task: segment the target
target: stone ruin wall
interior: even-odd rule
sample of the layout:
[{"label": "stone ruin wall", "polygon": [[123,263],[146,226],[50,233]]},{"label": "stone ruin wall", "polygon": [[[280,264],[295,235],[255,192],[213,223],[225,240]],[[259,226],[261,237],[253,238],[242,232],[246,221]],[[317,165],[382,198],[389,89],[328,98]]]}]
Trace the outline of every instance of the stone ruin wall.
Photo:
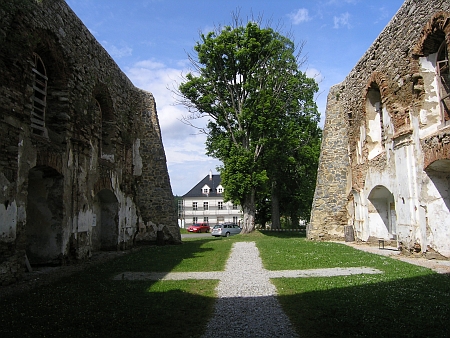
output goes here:
[{"label": "stone ruin wall", "polygon": [[328,240],[342,237],[344,232],[343,227],[347,225],[346,204],[347,195],[346,194],[349,171],[348,144],[348,127],[344,111],[341,106],[342,101],[340,100],[339,93],[340,85],[336,85],[331,88],[327,98],[326,117],[324,125],[316,187],[313,201],[311,219],[307,229],[308,237],[310,239]]},{"label": "stone ruin wall", "polygon": [[[73,259],[85,259],[98,249],[125,249],[135,245],[137,241],[156,241],[156,230],[163,230],[167,241],[177,243],[181,241],[154,99],[152,95],[135,87],[63,0],[9,0],[0,4],[0,231],[0,285],[16,281],[25,270],[26,256],[32,241],[42,235],[30,228],[30,223],[38,224],[39,216],[51,223],[47,230],[52,233],[38,244],[42,247],[48,246],[48,254],[53,263],[64,264]],[[48,75],[47,106],[45,117],[46,135],[36,135],[30,127],[33,91],[33,53],[37,53],[42,59]],[[113,231],[100,234],[94,226],[97,218],[102,213],[112,212]],[[41,192],[47,194],[43,199],[47,198],[44,209],[38,204]]]},{"label": "stone ruin wall", "polygon": [[[308,228],[307,237],[311,239],[330,239],[343,240],[345,236],[344,231],[345,226],[352,225],[353,220],[349,214],[349,206],[353,200],[352,189],[362,189],[365,184],[365,178],[370,166],[381,169],[395,165],[393,156],[387,158],[386,153],[380,155],[368,163],[368,149],[364,146],[359,150],[361,127],[365,127],[365,105],[367,92],[371,83],[376,83],[380,90],[383,104],[389,112],[395,133],[387,136],[396,144],[400,144],[412,133],[410,116],[419,119],[420,111],[426,104],[422,90],[423,80],[417,75],[419,67],[417,47],[422,41],[421,33],[435,14],[441,11],[450,11],[450,2],[441,0],[407,0],[352,70],[343,82],[331,88],[328,98],[317,181],[310,223]],[[448,148],[447,143],[443,142],[441,153]],[[429,159],[424,160],[430,162],[436,152],[430,152]],[[420,142],[417,142],[417,149],[420,153]],[[358,155],[365,160],[357,162]],[[423,141],[421,146],[429,147]],[[437,136],[440,139],[446,138]]]}]

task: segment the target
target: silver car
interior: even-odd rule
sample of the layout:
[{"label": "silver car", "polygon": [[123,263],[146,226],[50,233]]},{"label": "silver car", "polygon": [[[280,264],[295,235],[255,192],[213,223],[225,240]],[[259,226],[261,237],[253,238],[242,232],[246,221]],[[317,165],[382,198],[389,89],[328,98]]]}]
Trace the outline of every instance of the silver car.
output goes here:
[{"label": "silver car", "polygon": [[222,224],[217,224],[212,228],[211,232],[212,236],[218,237],[222,236],[224,237],[228,237],[232,235],[238,234],[240,233],[242,229],[236,224],[230,223],[224,223]]}]

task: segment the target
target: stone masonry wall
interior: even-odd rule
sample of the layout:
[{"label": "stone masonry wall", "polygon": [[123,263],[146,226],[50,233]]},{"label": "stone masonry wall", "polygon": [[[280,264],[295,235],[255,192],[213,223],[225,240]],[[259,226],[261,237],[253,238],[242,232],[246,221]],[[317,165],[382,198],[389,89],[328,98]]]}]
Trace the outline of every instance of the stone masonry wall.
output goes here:
[{"label": "stone masonry wall", "polygon": [[[402,160],[400,153],[402,148],[410,147],[405,153],[414,153],[414,168],[418,168],[411,179],[422,174],[423,162],[422,148],[419,139],[424,132],[414,131],[424,119],[420,117],[424,110],[433,111],[435,103],[425,100],[424,83],[420,70],[419,58],[423,55],[433,42],[423,35],[427,32],[431,34],[434,28],[430,23],[433,17],[440,18],[436,13],[450,11],[450,2],[442,0],[407,0],[348,75],[343,82],[335,86],[329,91],[318,176],[310,224],[307,237],[313,239],[342,239],[344,235],[344,225],[353,225],[351,211],[347,209],[353,198],[351,192],[365,193],[367,177],[380,177],[380,181],[392,185],[392,189],[401,188],[401,182],[396,182],[394,169]],[[387,112],[383,137],[384,152],[372,159],[368,158],[369,147],[362,131],[369,132],[366,108],[366,101],[368,93],[371,88],[379,89],[382,105]],[[433,162],[433,156],[444,157],[430,150],[425,162]],[[423,142],[425,148],[435,141]],[[446,144],[441,146],[441,152],[448,148]],[[427,123],[431,124],[435,122],[429,119]],[[445,25],[445,17],[440,24]],[[400,192],[393,197],[398,198]]]},{"label": "stone masonry wall", "polygon": [[323,133],[316,188],[313,202],[311,219],[308,228],[308,239],[326,239],[343,237],[343,228],[347,223],[345,207],[347,202],[347,185],[349,168],[348,145],[348,126],[344,111],[341,107],[341,101],[338,93],[342,85],[337,84],[331,88],[327,98],[326,117]]},{"label": "stone masonry wall", "polygon": [[[153,95],[135,87],[64,1],[60,0],[7,0],[0,2],[0,285],[17,281],[25,271],[27,259],[32,264],[66,264],[75,259],[88,259],[93,251],[104,249],[127,249],[143,238],[147,241],[156,241],[156,232],[148,232],[144,237],[138,234],[154,223],[164,229],[165,241],[176,243],[181,241]],[[37,58],[41,59],[46,72],[45,129],[37,129],[32,112],[36,103],[35,69],[39,62]]]}]

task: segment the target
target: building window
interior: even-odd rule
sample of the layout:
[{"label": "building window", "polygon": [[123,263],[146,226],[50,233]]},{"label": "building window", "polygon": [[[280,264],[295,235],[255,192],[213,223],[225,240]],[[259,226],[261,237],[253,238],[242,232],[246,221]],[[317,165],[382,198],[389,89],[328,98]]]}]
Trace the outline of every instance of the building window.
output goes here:
[{"label": "building window", "polygon": [[192,209],[194,210],[198,210],[197,202],[193,202],[192,205]]},{"label": "building window", "polygon": [[441,43],[437,53],[437,58],[436,71],[439,83],[439,91],[441,107],[442,122],[445,124],[450,120],[450,82],[449,61],[449,57],[447,44],[445,40]]},{"label": "building window", "polygon": [[181,219],[183,218],[183,200],[178,200],[178,218]]},{"label": "building window", "polygon": [[31,129],[32,133],[38,135],[42,136],[47,137],[47,131],[45,125],[45,119],[47,91],[47,82],[48,80],[45,67],[43,62],[39,55],[33,52],[33,65],[32,69],[33,77],[33,95],[32,100],[31,123]]},{"label": "building window", "polygon": [[238,224],[238,217],[237,216],[233,216],[233,223]]},{"label": "building window", "polygon": [[208,217],[204,217],[204,222],[207,223],[209,222],[209,218]]},{"label": "building window", "polygon": [[223,188],[218,188],[218,192],[219,194],[223,193]]},{"label": "building window", "polygon": [[234,203],[232,209],[235,210],[239,209],[237,208],[239,207],[235,204]]},{"label": "building window", "polygon": [[193,217],[193,224],[198,223],[198,217]]},{"label": "building window", "polygon": [[203,204],[203,208],[204,210],[208,210],[209,209],[208,206],[208,202],[204,202]]},{"label": "building window", "polygon": [[203,192],[204,194],[208,194],[209,193],[209,189],[207,188],[203,188]]},{"label": "building window", "polygon": [[223,202],[219,201],[221,202],[218,202],[218,210],[223,210]]}]

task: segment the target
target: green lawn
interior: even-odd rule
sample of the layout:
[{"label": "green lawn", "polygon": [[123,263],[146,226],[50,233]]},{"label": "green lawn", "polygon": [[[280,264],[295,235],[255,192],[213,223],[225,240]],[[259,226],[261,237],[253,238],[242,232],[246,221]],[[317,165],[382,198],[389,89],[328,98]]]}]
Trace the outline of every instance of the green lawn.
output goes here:
[{"label": "green lawn", "polygon": [[299,233],[257,233],[227,238],[200,238],[185,240],[182,245],[148,247],[63,279],[56,283],[22,294],[0,299],[0,337],[199,337],[203,332],[214,305],[214,290],[218,281],[113,281],[112,277],[124,271],[222,271],[234,241],[256,241],[265,267],[270,270],[368,266],[383,270],[384,274],[323,278],[282,278],[273,280],[278,290],[281,304],[293,323],[300,336],[311,337],[377,337],[381,336],[428,337],[450,337],[450,277],[436,274],[432,271],[385,257],[362,252],[340,244],[311,242],[307,241]]}]

